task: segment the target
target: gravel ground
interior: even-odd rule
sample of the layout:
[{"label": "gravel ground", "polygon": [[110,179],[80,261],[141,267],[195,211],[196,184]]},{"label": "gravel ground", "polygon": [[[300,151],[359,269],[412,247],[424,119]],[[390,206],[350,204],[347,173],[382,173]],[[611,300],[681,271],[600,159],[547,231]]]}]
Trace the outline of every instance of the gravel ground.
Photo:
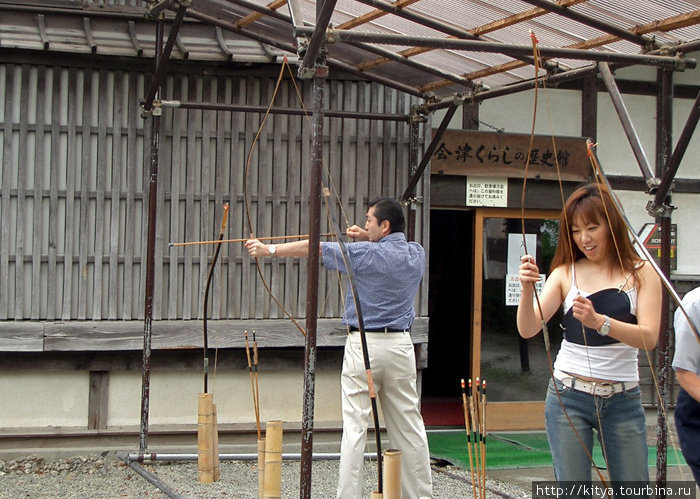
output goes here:
[{"label": "gravel ground", "polygon": [[[79,456],[54,460],[32,456],[0,462],[0,498],[96,498],[178,497],[187,498],[238,498],[257,499],[257,474],[256,463],[252,461],[221,461],[221,480],[212,484],[202,484],[197,481],[197,462],[157,462],[153,464],[144,464],[142,468],[165,485],[171,494],[165,493],[113,454]],[[433,466],[434,497],[455,499],[472,497],[472,491],[463,469],[447,466]],[[338,471],[338,460],[319,460],[312,463],[312,498],[334,498]],[[300,461],[284,461],[282,471],[282,497],[299,497]],[[486,497],[530,497],[530,492],[505,483],[488,479]],[[376,465],[367,461],[365,468],[366,497],[370,496],[371,490],[376,483]]]}]

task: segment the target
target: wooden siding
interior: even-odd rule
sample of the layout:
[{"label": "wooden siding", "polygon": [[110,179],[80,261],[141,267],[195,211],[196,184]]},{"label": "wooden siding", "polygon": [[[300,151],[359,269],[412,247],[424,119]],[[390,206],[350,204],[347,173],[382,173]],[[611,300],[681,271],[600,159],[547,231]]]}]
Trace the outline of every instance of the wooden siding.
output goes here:
[{"label": "wooden siding", "polygon": [[[143,319],[151,119],[142,119],[139,104],[151,77],[124,69],[87,69],[2,63],[0,73],[0,320],[107,321]],[[224,203],[231,203],[227,239],[249,236],[243,182],[247,177],[252,231],[260,236],[307,233],[311,123],[300,116],[270,115],[253,147],[262,118],[261,114],[164,109],[161,124],[157,214],[154,320],[189,320],[202,318],[203,287],[214,246],[169,247],[170,242],[217,238]],[[397,197],[408,181],[408,123],[326,117],[323,155],[344,210],[339,223],[363,223],[368,200],[381,195]],[[263,289],[254,264],[240,243],[222,247],[209,309],[212,319],[273,319],[285,317]],[[267,106],[273,94],[275,78],[248,76],[173,74],[168,77],[163,94],[168,99]],[[408,114],[416,99],[373,83],[330,80],[326,91],[327,109]],[[296,317],[305,313],[306,262],[298,259],[263,259],[263,272],[274,293]],[[322,271],[319,287],[320,317],[341,317],[343,290],[336,275]],[[418,186],[425,203],[418,207],[416,236],[427,248],[429,193],[426,181]],[[280,107],[302,107],[290,78],[285,78],[273,104]],[[417,302],[417,314],[427,316],[427,282],[425,278]],[[310,102],[310,82],[298,82],[305,102]],[[322,221],[322,232],[329,231],[329,223]],[[421,129],[421,150],[426,135]],[[7,321],[0,328],[9,333]]]}]

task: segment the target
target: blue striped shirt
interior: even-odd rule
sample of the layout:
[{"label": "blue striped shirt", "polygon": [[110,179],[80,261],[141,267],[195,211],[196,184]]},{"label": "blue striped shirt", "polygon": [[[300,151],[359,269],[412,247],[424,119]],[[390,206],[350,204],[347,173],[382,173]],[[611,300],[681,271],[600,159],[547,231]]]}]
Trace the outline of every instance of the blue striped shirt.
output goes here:
[{"label": "blue striped shirt", "polygon": [[[354,242],[346,245],[350,263],[353,268],[365,328],[370,329],[384,328],[409,329],[415,317],[414,301],[425,267],[425,251],[420,244],[406,241],[405,235],[400,231],[388,235],[377,242]],[[327,269],[346,272],[339,243],[324,241],[321,245],[323,262]],[[353,327],[359,327],[354,301],[348,284],[343,323]]]}]

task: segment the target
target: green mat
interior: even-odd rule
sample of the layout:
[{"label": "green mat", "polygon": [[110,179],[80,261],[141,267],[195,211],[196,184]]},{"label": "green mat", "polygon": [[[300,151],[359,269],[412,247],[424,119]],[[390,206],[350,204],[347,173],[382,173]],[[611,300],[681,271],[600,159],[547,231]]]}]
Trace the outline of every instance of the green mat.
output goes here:
[{"label": "green mat", "polygon": [[[533,468],[552,466],[551,454],[544,431],[536,433],[506,433],[488,434],[486,442],[486,465],[488,469]],[[465,431],[428,431],[428,438],[431,457],[445,460],[456,466],[469,470],[469,458],[467,450],[467,441]],[[685,463],[679,449],[676,453],[670,446],[667,455],[668,466]],[[599,468],[604,468],[604,462],[600,447],[596,441],[593,451],[594,461]],[[648,457],[650,466],[656,466],[656,447],[650,447]]]}]

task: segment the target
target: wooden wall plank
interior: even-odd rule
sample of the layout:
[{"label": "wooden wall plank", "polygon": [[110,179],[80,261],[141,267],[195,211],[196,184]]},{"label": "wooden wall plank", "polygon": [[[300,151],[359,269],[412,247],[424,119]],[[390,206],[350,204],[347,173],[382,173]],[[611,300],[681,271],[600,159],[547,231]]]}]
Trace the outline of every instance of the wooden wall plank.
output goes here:
[{"label": "wooden wall plank", "polygon": [[[212,166],[214,170],[213,180],[214,200],[214,211],[217,215],[216,235],[219,231],[224,212],[226,179],[226,165],[231,163],[227,162],[226,148],[226,125],[227,121],[225,112],[215,112],[213,118],[215,125],[215,136],[214,156],[212,160]],[[225,311],[223,305],[226,301],[226,295],[224,271],[228,263],[229,243],[221,246],[218,265],[215,271],[212,290],[213,295],[210,317],[215,320],[220,319]],[[226,83],[225,78],[221,77],[215,80],[216,86],[212,90],[212,102],[225,102]],[[230,226],[230,219],[228,221],[224,238],[229,240],[228,233]]]},{"label": "wooden wall plank", "polygon": [[[208,139],[211,128],[209,118],[212,111],[201,111],[197,122],[198,128],[198,145],[195,176],[198,187],[197,195],[199,202],[195,222],[200,240],[212,240],[219,231],[213,228],[214,224],[209,203],[209,194],[211,190],[209,183],[210,157]],[[195,282],[193,312],[195,314],[192,318],[202,319],[204,290],[209,262],[208,256],[213,253],[213,246],[199,246],[197,265],[198,275]],[[209,93],[210,77],[197,80],[196,94],[198,102],[211,102]]]},{"label": "wooden wall plank", "polygon": [[90,144],[92,108],[85,103],[85,96],[92,95],[92,84],[91,71],[84,71],[82,75],[82,91],[76,95],[83,99],[82,106],[83,112],[80,127],[81,158],[80,165],[80,183],[78,189],[80,193],[79,214],[79,219],[77,228],[79,253],[78,309],[77,316],[79,320],[88,320],[88,298],[93,290],[89,286],[88,276],[89,272],[88,266],[89,222],[88,218],[90,183],[90,166],[92,162],[92,157]]},{"label": "wooden wall plank", "polygon": [[122,177],[121,173],[124,169],[122,150],[122,140],[123,104],[126,100],[124,85],[124,73],[116,72],[113,76],[113,90],[112,94],[113,108],[111,145],[112,151],[111,164],[106,170],[111,172],[110,191],[110,219],[108,232],[109,236],[108,283],[108,302],[107,319],[112,320],[118,319],[119,297],[119,275],[120,267],[119,263],[120,241],[124,234],[121,228],[121,194],[122,190],[121,181]]},{"label": "wooden wall plank", "polygon": [[[81,321],[69,323],[45,323],[44,328],[44,351],[116,351],[141,350],[143,346],[143,323],[139,321]],[[209,340],[209,348],[244,348],[244,330],[255,331],[259,348],[304,347],[305,339],[287,319],[270,319],[262,320],[251,319],[247,320],[221,320],[208,322]],[[203,341],[201,321],[154,321],[152,325],[152,350],[202,348]],[[318,319],[318,347],[344,346],[348,331],[339,319]],[[428,318],[417,318],[411,330],[411,337],[414,344],[428,343]],[[0,351],[6,350],[5,329],[7,324],[0,324]],[[36,329],[43,324],[31,323]]]},{"label": "wooden wall plank", "polygon": [[128,90],[127,97],[128,107],[126,147],[126,152],[125,219],[124,225],[125,229],[124,240],[124,271],[123,286],[121,291],[123,307],[121,318],[126,320],[133,317],[132,306],[135,294],[138,298],[138,284],[134,282],[134,266],[136,225],[136,207],[135,197],[137,190],[139,175],[137,128],[137,121],[142,119],[138,116],[137,95],[137,75],[129,72],[128,79]]},{"label": "wooden wall plank", "polygon": [[[287,116],[279,115],[271,115],[268,120],[271,124],[270,129],[272,137],[267,141],[270,152],[268,159],[271,176],[270,189],[271,200],[270,207],[271,226],[269,235],[291,234],[285,225],[286,211],[289,202],[289,193],[287,189],[286,176],[289,170],[294,168],[294,165],[288,162],[283,143],[283,137]],[[287,259],[273,258],[271,262],[271,279],[273,292],[279,301],[284,305],[288,290],[285,286],[284,273]],[[282,85],[273,104],[278,105],[286,103],[286,87]],[[270,318],[284,318],[284,312],[275,304],[270,311]]]},{"label": "wooden wall plank", "polygon": [[[112,99],[108,98],[107,87],[107,72],[102,70],[96,73],[97,86],[93,88],[92,98],[94,103],[90,110],[91,118],[97,125],[97,133],[96,140],[97,146],[96,163],[89,166],[95,169],[95,176],[96,200],[94,204],[94,249],[93,272],[92,310],[91,319],[103,319],[103,301],[104,268],[103,264],[104,258],[105,233],[108,220],[106,214],[105,192],[107,183],[106,179],[109,174],[107,163],[108,158],[107,149],[107,121],[112,112]],[[108,296],[104,301],[109,301]]]},{"label": "wooden wall plank", "polygon": [[[310,118],[301,121],[301,152],[299,160],[301,196],[299,208],[299,222],[298,233],[308,233],[310,229],[309,212],[310,186],[310,179],[311,145],[312,138],[311,133],[312,128]],[[298,291],[298,300],[295,308],[296,314],[293,309],[289,311],[297,317],[304,317],[306,312],[307,280],[306,276],[307,260],[297,260],[297,268],[294,274],[298,275],[297,283]],[[303,80],[301,89],[303,101],[307,103],[313,102],[312,91],[313,86],[311,80]],[[312,106],[306,105],[308,111]]]},{"label": "wooden wall plank", "polygon": [[[60,129],[62,106],[63,102],[61,98],[61,75],[62,71],[58,68],[51,68],[51,78],[46,84],[47,91],[50,87],[50,94],[47,99],[51,104],[50,142],[49,175],[49,201],[47,222],[48,226],[48,256],[47,287],[47,305],[46,314],[42,317],[56,317],[60,315],[59,311],[64,290],[56,285],[62,280],[58,272],[57,258],[58,236],[59,227],[65,226],[65,218],[59,215],[59,197],[58,193],[60,173],[65,170],[65,164],[59,154],[61,147],[61,134]],[[64,257],[63,267],[65,270],[69,266]],[[61,197],[65,204],[65,195]]]},{"label": "wooden wall plank", "polygon": [[153,120],[147,117],[143,122],[144,141],[143,146],[144,150],[143,163],[138,170],[140,179],[140,186],[139,190],[141,194],[140,215],[139,223],[134,227],[140,227],[140,263],[138,267],[139,277],[139,285],[138,300],[135,309],[138,318],[144,319],[145,313],[146,273],[147,261],[148,237],[148,211],[150,183],[151,159],[151,152],[152,146],[151,141],[153,125]]},{"label": "wooden wall plank", "polygon": [[109,373],[106,371],[90,371],[89,378],[88,409],[88,420],[87,429],[107,429],[108,406],[109,384]]},{"label": "wooden wall plank", "polygon": [[10,281],[10,267],[9,263],[11,224],[10,212],[11,200],[11,180],[13,171],[12,110],[12,103],[15,97],[13,83],[16,66],[12,65],[6,65],[0,75],[4,75],[3,86],[5,90],[4,101],[2,165],[2,185],[0,189],[2,196],[0,203],[0,238],[5,244],[0,245],[0,320],[5,320],[11,317],[10,306],[10,294],[14,288],[14,281]]},{"label": "wooden wall plank", "polygon": [[[30,283],[25,282],[25,234],[31,224],[26,212],[27,205],[26,192],[28,179],[27,174],[28,148],[27,139],[28,117],[26,112],[19,112],[19,119],[18,164],[22,166],[17,171],[17,204],[15,246],[15,303],[13,316],[16,320],[25,316],[25,288],[29,287]],[[29,103],[29,66],[23,65],[21,69],[21,87],[19,98],[19,110],[27,110]]]},{"label": "wooden wall plank", "polygon": [[[300,171],[302,167],[300,162],[301,152],[301,129],[306,118],[302,117],[288,116],[285,121],[286,127],[286,145],[287,169],[282,176],[285,181],[286,205],[284,225],[285,234],[301,234],[300,221],[300,208],[301,176]],[[296,316],[299,299],[297,286],[299,262],[297,259],[285,259],[284,270],[284,284],[285,294],[283,304],[288,311]],[[287,102],[289,107],[301,107],[301,103],[293,84],[289,83],[290,88]]]},{"label": "wooden wall plank", "polygon": [[[42,285],[42,236],[46,221],[43,203],[44,173],[47,169],[45,163],[44,145],[45,137],[45,109],[46,87],[46,66],[39,66],[36,70],[36,82],[31,86],[36,89],[34,95],[30,100],[34,101],[35,110],[33,118],[35,130],[33,136],[33,160],[27,165],[32,173],[32,178],[27,178],[28,185],[33,191],[31,217],[32,221],[31,254],[30,319],[35,320],[40,319],[42,302],[46,302],[48,297],[45,291],[46,287]],[[30,108],[24,108],[26,116],[28,120]],[[32,147],[31,142],[28,141],[27,147]]]},{"label": "wooden wall plank", "polygon": [[[184,186],[185,196],[185,233],[194,237],[199,233],[196,229],[195,220],[195,202],[194,197],[195,193],[196,155],[196,134],[198,122],[201,118],[201,111],[195,110],[187,111],[186,125],[187,135],[185,140],[186,144],[186,161],[184,167],[186,181]],[[184,278],[182,318],[193,318],[193,306],[196,302],[196,270],[194,266],[194,261],[200,250],[196,247],[185,247]],[[196,100],[196,86],[193,82],[185,81],[188,86],[189,100]]]},{"label": "wooden wall plank", "polygon": [[[153,319],[158,320],[162,319],[164,314],[163,297],[167,288],[167,281],[165,277],[163,260],[168,249],[168,231],[167,224],[168,210],[165,202],[170,166],[168,162],[171,152],[169,147],[159,147],[158,156],[158,172],[156,200],[156,213],[154,251],[154,280],[153,303]],[[161,117],[159,121],[160,140],[166,140],[168,135],[167,121]]]},{"label": "wooden wall plank", "polygon": [[13,352],[44,352],[44,323],[40,322],[20,321],[9,321],[0,323],[0,351]]},{"label": "wooden wall plank", "polygon": [[[172,131],[172,138],[167,142],[169,145],[167,154],[169,159],[166,163],[169,171],[169,181],[166,185],[170,192],[169,231],[171,242],[186,241],[189,236],[180,226],[181,219],[180,214],[182,174],[186,160],[183,154],[182,128],[184,124],[187,111],[181,110],[175,110],[165,113],[163,117]],[[174,319],[178,317],[180,289],[179,282],[181,263],[185,250],[173,247],[169,249],[170,262],[168,272],[168,309],[165,318]],[[177,77],[170,80],[172,86],[168,93],[179,99],[187,99],[187,95],[183,94],[182,78]]]},{"label": "wooden wall plank", "polygon": [[64,243],[63,248],[64,261],[63,278],[63,297],[60,316],[61,320],[68,320],[77,316],[78,307],[74,299],[74,290],[78,290],[77,283],[80,273],[79,268],[75,269],[76,255],[76,239],[75,218],[76,178],[78,159],[77,129],[78,125],[77,96],[77,69],[69,69],[67,77],[67,121],[65,185],[66,196],[65,201],[65,224],[63,232]]},{"label": "wooden wall plank", "polygon": [[[244,206],[243,198],[244,186],[243,182],[245,166],[244,138],[245,118],[244,113],[231,113],[229,118],[230,126],[229,161],[229,179],[228,186],[230,197],[230,207],[229,234],[234,238],[246,236]],[[248,294],[244,291],[247,287],[249,271],[249,265],[242,265],[243,246],[230,245],[227,275],[227,317],[243,317],[248,303]],[[239,104],[244,100],[243,80],[230,81],[230,87],[227,91],[231,102]]]}]

